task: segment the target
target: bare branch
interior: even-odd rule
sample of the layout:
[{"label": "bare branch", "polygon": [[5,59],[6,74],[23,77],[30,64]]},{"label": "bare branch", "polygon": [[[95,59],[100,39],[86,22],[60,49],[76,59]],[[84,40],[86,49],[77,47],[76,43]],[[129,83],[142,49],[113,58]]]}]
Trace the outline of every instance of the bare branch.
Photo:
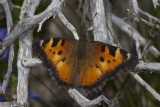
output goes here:
[{"label": "bare branch", "polygon": [[137,0],[131,0],[132,2],[133,8],[135,12],[135,13],[139,14],[137,13],[142,13],[142,14],[147,16],[148,18],[153,20],[159,23],[160,23],[160,20],[157,18],[144,11],[140,9],[138,5]]},{"label": "bare branch", "polygon": [[23,33],[31,29],[37,25],[46,17],[50,17],[56,14],[57,9],[60,8],[63,2],[63,0],[59,1],[60,0],[53,0],[46,10],[39,14],[32,17],[31,17],[24,19],[20,20],[17,24],[9,34],[9,35],[6,39],[2,41],[0,48],[3,48],[0,51],[0,55],[2,55],[2,54],[16,39]]},{"label": "bare branch", "polygon": [[[148,21],[138,16],[138,14],[131,11],[132,10],[127,9],[128,13],[132,14],[134,17],[138,18],[138,20],[139,20],[151,27],[155,28],[156,29],[160,29],[160,26],[158,25],[154,25],[156,24],[151,23]],[[140,12],[141,10],[144,14],[145,12],[144,13],[141,9]],[[148,15],[149,15],[149,14],[148,13]],[[151,15],[150,16],[151,18]]]},{"label": "bare branch", "polygon": [[[159,101],[160,101],[160,95],[149,85],[137,74],[131,73],[132,76],[146,89]],[[137,67],[140,71],[140,69],[143,70],[141,69],[150,70],[159,71],[160,69],[160,64],[158,63],[153,63],[155,64],[151,63],[144,63],[142,62],[138,64],[136,68],[137,70]],[[137,0],[131,0],[132,2],[132,3],[135,13],[139,13],[139,12],[145,15],[149,18],[154,20],[158,22],[160,22],[160,20],[158,18],[154,17],[151,15],[141,10],[138,6]],[[152,45],[149,47],[149,51],[151,51],[157,58],[160,54],[159,51]],[[144,43],[141,41],[136,41],[138,44],[138,42],[141,43],[143,44],[140,44],[144,46],[146,43],[145,39],[144,42]],[[141,37],[138,33],[137,31],[138,36]],[[144,20],[141,21],[145,22]]]},{"label": "bare branch", "polygon": [[8,0],[8,2],[12,10],[14,8],[21,9],[21,6],[13,4],[12,0]]},{"label": "bare branch", "polygon": [[0,106],[3,107],[24,107],[24,106],[19,104],[16,102],[0,102]]},{"label": "bare branch", "polygon": [[79,40],[79,37],[77,33],[75,28],[73,26],[66,18],[59,10],[58,13],[57,11],[58,16],[63,23],[73,34],[75,39],[78,40]]},{"label": "bare branch", "polygon": [[160,63],[152,62],[141,62],[136,66],[135,70],[146,70],[157,73],[160,73]]},{"label": "bare branch", "polygon": [[1,4],[6,3],[4,2],[8,2],[5,0],[1,0],[0,3]]},{"label": "bare branch", "polygon": [[106,29],[108,33],[109,43],[115,46],[118,46],[118,43],[116,38],[114,32],[112,25],[112,16],[111,9],[111,5],[109,1],[110,0],[106,0],[105,2],[106,6],[105,4],[105,9],[106,13],[105,11],[106,17],[106,21],[107,29]]},{"label": "bare branch", "polygon": [[7,21],[6,20],[7,24],[7,31],[9,32],[12,26],[13,26],[12,15],[7,1],[2,4],[5,11],[5,13]]},{"label": "bare branch", "polygon": [[141,46],[139,41],[136,40],[135,43],[136,47],[136,51],[139,59],[143,58],[142,57],[142,54],[140,46]]},{"label": "bare branch", "polygon": [[69,89],[68,92],[71,97],[76,100],[77,103],[83,107],[86,107],[98,104],[102,101],[103,101],[110,106],[113,106],[112,102],[106,98],[106,97],[102,95],[93,100],[90,100],[86,98],[83,96],[81,95],[83,94],[79,93],[76,89]]},{"label": "bare branch", "polygon": [[148,18],[153,20],[159,23],[160,23],[160,20],[157,18],[142,10],[139,10],[139,12],[147,16]]},{"label": "bare branch", "polygon": [[43,20],[39,23],[39,26],[37,32],[41,31],[41,30],[43,23],[53,15],[54,18],[56,14],[56,12],[54,16],[53,13],[49,13],[48,15],[47,13],[47,17],[46,15]]},{"label": "bare branch", "polygon": [[158,2],[158,0],[152,0],[153,2],[154,8],[155,8],[160,5]]},{"label": "bare branch", "polygon": [[149,85],[137,74],[131,73],[131,74],[143,87],[152,94],[155,98],[156,99],[159,101],[160,101],[160,95]]},{"label": "bare branch", "polygon": [[[32,34],[32,30],[28,30],[27,32],[23,33],[23,34],[19,39],[19,47],[17,63],[18,72],[18,76],[17,93],[17,102],[23,105],[27,105],[28,103],[28,79],[30,68],[26,67],[24,67],[22,63],[23,63],[24,59],[31,59],[32,57],[32,38],[33,40]],[[20,16],[20,20],[33,16],[37,7],[39,4],[40,0],[33,0],[35,1],[29,0],[24,0],[21,10]]]},{"label": "bare branch", "polygon": [[26,68],[30,67],[33,67],[38,65],[42,63],[43,62],[39,59],[37,58],[33,58],[31,59],[27,59],[23,61],[23,66],[28,67]]},{"label": "bare branch", "polygon": [[139,9],[138,5],[137,0],[131,0],[131,4],[133,8],[134,12],[138,14]]},{"label": "bare branch", "polygon": [[[125,21],[118,17],[114,15],[112,15],[112,20],[120,29],[128,34],[128,36],[129,36],[134,40],[138,42],[143,46],[145,46],[146,42],[146,40],[139,34],[135,28],[125,22]],[[149,50],[154,56],[159,57],[160,56],[160,52],[152,45],[150,47],[149,45]]]},{"label": "bare branch", "polygon": [[107,30],[106,30],[107,28],[106,23],[105,12],[104,7],[103,0],[91,0],[89,1],[90,3],[91,9],[92,19],[95,15],[96,14],[97,14],[93,21],[93,25],[94,29],[93,31],[94,35],[94,40],[96,41],[100,41],[105,43],[107,43],[105,42],[110,43],[109,39],[108,35],[109,37]]}]

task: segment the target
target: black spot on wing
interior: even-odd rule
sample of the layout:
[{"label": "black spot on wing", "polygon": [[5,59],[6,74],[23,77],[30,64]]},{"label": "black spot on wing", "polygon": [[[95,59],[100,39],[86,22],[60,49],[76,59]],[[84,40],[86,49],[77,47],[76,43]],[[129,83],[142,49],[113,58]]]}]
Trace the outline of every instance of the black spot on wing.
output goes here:
[{"label": "black spot on wing", "polygon": [[94,65],[97,67],[95,68],[99,68],[98,65]]},{"label": "black spot on wing", "polygon": [[109,54],[113,56],[115,56],[115,53],[117,49],[117,47],[111,46],[112,47],[108,46],[109,50]]},{"label": "black spot on wing", "polygon": [[103,62],[104,62],[104,58],[102,57],[100,57],[100,61]]},{"label": "black spot on wing", "polygon": [[107,46],[104,45],[102,46],[101,47],[101,52],[105,52],[105,47]]},{"label": "black spot on wing", "polygon": [[58,46],[57,45],[60,40],[61,39],[54,38],[53,40],[52,47]]},{"label": "black spot on wing", "polygon": [[127,53],[129,52],[124,51],[126,50],[120,49],[120,53],[124,56],[125,59],[127,59]]},{"label": "black spot on wing", "polygon": [[62,50],[60,50],[59,52],[58,50],[58,55],[61,55],[62,54]]},{"label": "black spot on wing", "polygon": [[62,40],[61,45],[62,46],[64,46],[65,42],[65,40]]},{"label": "black spot on wing", "polygon": [[66,58],[65,56],[62,60],[63,63],[66,59]]}]

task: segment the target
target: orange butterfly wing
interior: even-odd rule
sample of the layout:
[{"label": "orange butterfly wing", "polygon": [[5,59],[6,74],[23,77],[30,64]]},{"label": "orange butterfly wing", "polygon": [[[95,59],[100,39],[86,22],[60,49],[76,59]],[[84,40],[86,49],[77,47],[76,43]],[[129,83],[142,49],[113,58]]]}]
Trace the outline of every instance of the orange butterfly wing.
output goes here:
[{"label": "orange butterfly wing", "polygon": [[79,71],[81,72],[80,85],[82,88],[91,89],[97,88],[97,86],[102,86],[103,82],[105,83],[105,82],[113,76],[114,76],[117,71],[124,68],[133,68],[138,62],[138,58],[134,56],[131,55],[124,50],[121,49],[108,44],[106,44],[99,42],[89,42],[88,44],[91,50],[90,50],[91,52],[90,53],[92,57],[89,59],[91,60],[88,65],[91,67],[86,67],[85,71]]},{"label": "orange butterfly wing", "polygon": [[72,85],[73,77],[73,69],[72,62],[73,64],[72,58],[69,57],[70,51],[72,48],[73,45],[74,47],[75,41],[73,40],[67,40],[56,38],[52,38],[44,41],[42,40],[35,43],[33,47],[34,51],[38,51],[36,53],[39,58],[44,62],[47,67],[51,72],[56,79],[61,83],[63,84]]},{"label": "orange butterfly wing", "polygon": [[[52,38],[44,41],[39,41],[35,43],[33,47],[36,52],[37,56],[44,62],[47,67],[52,73],[55,78],[62,84],[66,84],[68,86],[74,85],[75,86],[79,86],[85,89],[93,89],[98,87],[99,86],[105,82],[113,76],[114,76],[117,71],[124,68],[133,68],[138,62],[138,58],[133,56],[129,54],[124,50],[118,48],[108,44],[106,44],[99,42],[84,42],[88,46],[84,47],[82,44],[82,51],[79,47],[77,51],[78,42],[74,40],[68,40],[56,38]],[[80,58],[78,57],[80,54]]]}]

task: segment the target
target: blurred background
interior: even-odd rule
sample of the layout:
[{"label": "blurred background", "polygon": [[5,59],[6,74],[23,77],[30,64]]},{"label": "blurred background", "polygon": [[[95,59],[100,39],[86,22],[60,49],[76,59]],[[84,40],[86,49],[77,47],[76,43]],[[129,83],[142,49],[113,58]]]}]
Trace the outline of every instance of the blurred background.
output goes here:
[{"label": "blurred background", "polygon": [[[30,107],[79,107],[77,103],[73,100],[63,88],[61,88],[51,79],[47,70],[43,65],[38,65],[40,66],[35,67],[34,66],[30,72],[29,81],[29,103]],[[159,107],[160,103],[147,91],[132,77],[126,72],[119,72],[115,77],[115,78],[107,82],[105,89],[103,93],[108,99],[113,99],[117,107]],[[76,29],[80,36],[83,32],[83,24],[87,24],[91,21],[89,13],[85,19],[83,16],[83,10],[82,8],[84,0],[81,7],[78,3],[82,0],[66,0],[62,8],[62,12],[69,21]],[[53,20],[53,16],[44,23],[41,31],[37,32],[37,26],[34,30],[33,34],[34,42],[38,40],[53,37],[60,37],[73,38],[72,34],[63,24],[57,16]],[[132,17],[128,14],[126,9],[130,8],[130,0],[109,0],[111,4],[111,12],[125,20],[125,21],[134,25],[134,26],[141,35],[148,40],[150,38],[149,34],[151,28],[145,24],[141,22],[133,22]],[[1,102],[6,101],[11,101],[16,100],[17,71],[17,63],[18,43],[18,39],[15,42],[15,54],[13,70],[12,75],[10,79],[9,85],[5,96],[0,97]],[[134,42],[126,34],[113,24],[114,32],[118,41],[122,48],[135,55],[136,55],[135,47]],[[138,74],[160,94],[160,87],[159,83],[160,73],[152,73],[152,71],[146,71]],[[160,17],[160,8],[154,9],[153,5],[151,0],[138,0],[139,7],[143,10],[158,18]],[[0,4],[0,36],[1,42],[5,38],[7,34],[6,25],[6,21],[4,11],[2,6]],[[0,58],[0,83],[2,84],[5,75],[7,70],[7,61],[9,49]],[[50,0],[42,0],[38,8],[37,9],[36,14],[40,13],[40,12],[44,11],[51,2]],[[11,10],[14,23],[16,23],[19,19],[20,8],[12,8]],[[153,40],[152,44],[160,51],[160,36],[158,35],[151,40]],[[146,58],[146,59],[150,61],[154,61],[159,62],[160,58],[155,58],[149,51]],[[10,5],[14,4],[17,5],[22,6],[23,0],[12,0]],[[108,105],[101,103],[98,107],[105,107]],[[141,15],[142,18],[149,20],[145,16]]]}]

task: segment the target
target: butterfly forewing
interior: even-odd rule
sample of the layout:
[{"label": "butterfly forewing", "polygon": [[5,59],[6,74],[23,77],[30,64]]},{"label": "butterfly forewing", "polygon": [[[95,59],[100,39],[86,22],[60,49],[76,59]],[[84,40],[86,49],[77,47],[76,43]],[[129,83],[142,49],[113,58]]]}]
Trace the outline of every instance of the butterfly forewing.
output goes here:
[{"label": "butterfly forewing", "polygon": [[73,40],[68,40],[57,38],[52,38],[44,41],[40,41],[36,42],[34,46],[33,47],[36,52],[38,57],[42,60],[47,67],[49,69],[50,69],[55,78],[61,83],[63,84],[72,85],[73,77],[73,72],[72,63],[73,63],[72,59],[69,54],[72,48],[75,44],[75,41]]},{"label": "butterfly forewing", "polygon": [[[103,82],[109,79],[114,76],[117,71],[126,67],[134,67],[138,62],[138,61],[137,57],[134,57],[132,56],[124,50],[121,49],[110,45],[98,42],[89,42],[88,44],[90,48],[90,52],[92,60],[92,66],[87,69],[86,70],[81,73],[83,73],[81,77],[80,84],[82,88],[93,89],[98,87],[96,86],[102,85]],[[130,64],[131,63],[133,64]]]}]

